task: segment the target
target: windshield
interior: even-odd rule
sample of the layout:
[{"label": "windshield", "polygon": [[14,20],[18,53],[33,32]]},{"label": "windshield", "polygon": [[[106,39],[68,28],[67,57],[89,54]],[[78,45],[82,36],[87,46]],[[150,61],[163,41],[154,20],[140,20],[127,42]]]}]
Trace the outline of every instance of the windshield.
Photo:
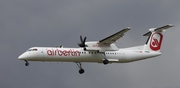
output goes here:
[{"label": "windshield", "polygon": [[39,50],[35,48],[33,49],[29,49],[26,51],[37,51]]}]

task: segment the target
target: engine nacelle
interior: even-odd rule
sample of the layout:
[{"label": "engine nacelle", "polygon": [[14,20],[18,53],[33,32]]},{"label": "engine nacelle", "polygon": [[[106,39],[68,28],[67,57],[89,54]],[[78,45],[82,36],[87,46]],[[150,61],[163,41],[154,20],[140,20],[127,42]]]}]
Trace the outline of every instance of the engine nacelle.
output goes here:
[{"label": "engine nacelle", "polygon": [[105,44],[99,44],[98,41],[93,41],[95,42],[88,42],[84,43],[88,46],[84,48],[84,50],[89,51],[97,51],[101,52],[108,51],[115,51],[119,49],[114,43],[109,45]]}]

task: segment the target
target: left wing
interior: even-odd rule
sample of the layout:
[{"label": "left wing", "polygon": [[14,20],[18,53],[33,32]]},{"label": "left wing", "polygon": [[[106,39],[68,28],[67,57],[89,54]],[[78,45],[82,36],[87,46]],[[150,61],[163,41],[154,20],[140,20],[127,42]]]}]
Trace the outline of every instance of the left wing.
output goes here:
[{"label": "left wing", "polygon": [[132,28],[127,27],[129,28],[126,28],[108,37],[101,40],[100,40],[98,44],[105,44],[109,45],[115,42],[120,38],[124,36],[124,32],[125,33],[131,29]]}]

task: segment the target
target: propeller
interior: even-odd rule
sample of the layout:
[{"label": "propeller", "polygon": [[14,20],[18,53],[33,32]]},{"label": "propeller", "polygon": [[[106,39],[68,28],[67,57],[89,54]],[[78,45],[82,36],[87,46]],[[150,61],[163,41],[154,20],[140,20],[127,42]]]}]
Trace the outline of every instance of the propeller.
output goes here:
[{"label": "propeller", "polygon": [[87,45],[85,45],[86,39],[86,37],[84,37],[84,41],[81,35],[80,38],[81,43],[79,43],[77,44],[81,47],[87,47]]}]

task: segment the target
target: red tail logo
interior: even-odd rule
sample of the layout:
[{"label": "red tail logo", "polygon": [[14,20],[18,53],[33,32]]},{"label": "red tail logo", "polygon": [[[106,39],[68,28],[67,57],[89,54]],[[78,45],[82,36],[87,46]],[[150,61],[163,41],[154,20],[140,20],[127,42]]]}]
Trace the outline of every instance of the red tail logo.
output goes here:
[{"label": "red tail logo", "polygon": [[160,50],[162,42],[163,36],[161,33],[155,33],[153,34],[152,34],[150,42],[150,48],[155,51]]}]

